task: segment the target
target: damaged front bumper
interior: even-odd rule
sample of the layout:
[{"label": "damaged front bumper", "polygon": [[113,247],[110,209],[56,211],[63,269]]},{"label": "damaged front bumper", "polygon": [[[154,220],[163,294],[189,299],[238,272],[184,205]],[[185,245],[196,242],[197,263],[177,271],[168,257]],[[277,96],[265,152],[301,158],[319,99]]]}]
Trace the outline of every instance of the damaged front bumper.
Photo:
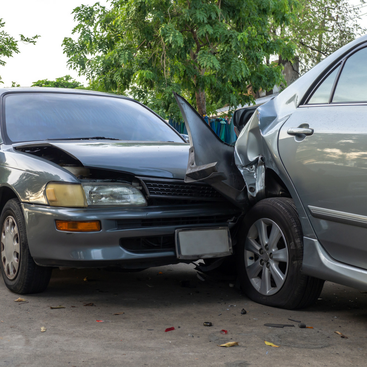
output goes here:
[{"label": "damaged front bumper", "polygon": [[[226,228],[232,229],[235,225],[240,214],[238,210],[231,206],[224,208],[222,203],[207,203],[182,205],[178,207],[166,206],[156,206],[124,209],[118,208],[89,208],[85,209],[71,208],[60,208],[22,203],[25,216],[29,248],[32,256],[37,264],[44,266],[97,267],[116,265],[126,268],[141,268],[176,263],[186,259],[178,259],[175,243],[176,231],[185,229]],[[55,220],[72,221],[100,221],[102,229],[98,232],[83,233],[79,232],[67,232],[56,230]],[[211,249],[207,248],[207,253],[211,255]]]}]

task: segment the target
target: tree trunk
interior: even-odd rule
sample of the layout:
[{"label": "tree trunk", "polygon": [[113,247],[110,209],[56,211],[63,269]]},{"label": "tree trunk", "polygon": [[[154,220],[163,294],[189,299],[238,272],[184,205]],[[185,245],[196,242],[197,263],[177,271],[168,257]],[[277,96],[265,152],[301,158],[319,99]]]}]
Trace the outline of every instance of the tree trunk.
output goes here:
[{"label": "tree trunk", "polygon": [[198,91],[195,92],[197,108],[198,112],[201,116],[206,115],[206,100],[205,91],[201,90],[201,88],[199,88]]}]

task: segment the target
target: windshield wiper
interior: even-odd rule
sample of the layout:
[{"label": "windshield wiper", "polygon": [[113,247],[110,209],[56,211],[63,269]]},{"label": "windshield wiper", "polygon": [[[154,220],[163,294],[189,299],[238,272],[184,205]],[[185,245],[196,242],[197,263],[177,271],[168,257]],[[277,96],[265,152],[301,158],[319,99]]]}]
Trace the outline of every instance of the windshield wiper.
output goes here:
[{"label": "windshield wiper", "polygon": [[48,140],[121,140],[117,138],[106,137],[98,136],[95,137],[88,137],[70,138],[63,138],[47,139]]}]

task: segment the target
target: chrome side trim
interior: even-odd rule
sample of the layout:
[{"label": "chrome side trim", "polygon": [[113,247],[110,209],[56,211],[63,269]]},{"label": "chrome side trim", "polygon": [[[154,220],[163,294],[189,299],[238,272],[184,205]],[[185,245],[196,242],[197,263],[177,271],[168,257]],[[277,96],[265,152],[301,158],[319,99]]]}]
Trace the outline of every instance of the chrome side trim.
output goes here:
[{"label": "chrome side trim", "polygon": [[367,102],[341,102],[339,103],[328,103],[310,104],[304,104],[299,106],[299,108],[319,107],[329,107],[348,106],[366,106]]},{"label": "chrome side trim", "polygon": [[307,275],[333,282],[365,291],[367,290],[367,270],[351,266],[337,261],[330,257],[318,241],[307,237],[303,237],[304,245],[304,255],[303,259],[302,272]]},{"label": "chrome side trim", "polygon": [[313,217],[317,218],[324,219],[345,224],[349,224],[361,227],[367,227],[367,216],[360,215],[346,212],[323,208],[308,205],[308,207]]}]

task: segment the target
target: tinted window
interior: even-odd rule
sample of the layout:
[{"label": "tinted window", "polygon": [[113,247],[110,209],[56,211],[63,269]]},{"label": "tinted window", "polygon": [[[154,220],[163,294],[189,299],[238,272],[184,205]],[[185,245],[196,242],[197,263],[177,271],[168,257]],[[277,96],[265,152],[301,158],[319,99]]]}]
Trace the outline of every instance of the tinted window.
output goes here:
[{"label": "tinted window", "polygon": [[311,104],[329,103],[329,101],[333,85],[336,77],[339,70],[340,66],[339,66],[325,79],[312,96],[308,103]]},{"label": "tinted window", "polygon": [[367,102],[367,48],[364,48],[348,58],[345,64],[338,82],[333,99],[333,102]]},{"label": "tinted window", "polygon": [[5,101],[5,121],[7,134],[11,141],[16,142],[55,139],[66,139],[96,137],[104,137],[132,141],[166,141],[183,142],[178,135],[160,119],[147,109],[133,101],[111,97],[71,94],[37,93],[18,93],[7,95]]}]

